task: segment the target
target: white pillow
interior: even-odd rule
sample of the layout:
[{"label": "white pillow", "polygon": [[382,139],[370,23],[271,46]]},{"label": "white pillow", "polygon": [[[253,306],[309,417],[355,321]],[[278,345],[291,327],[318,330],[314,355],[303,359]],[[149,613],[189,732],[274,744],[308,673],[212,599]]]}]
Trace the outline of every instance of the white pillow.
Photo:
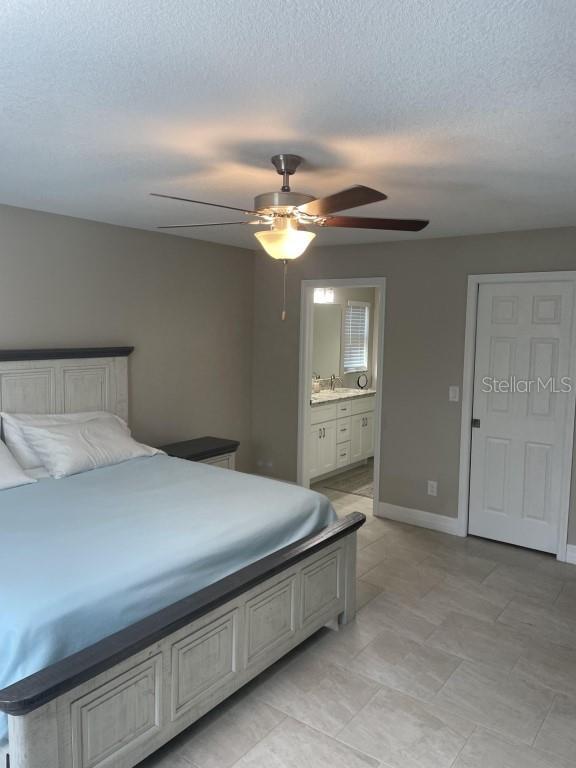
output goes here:
[{"label": "white pillow", "polygon": [[138,443],[131,437],[124,424],[117,420],[104,417],[78,423],[73,423],[44,427],[21,425],[23,435],[52,477],[60,478],[101,467],[120,463],[134,458],[161,453],[157,449]]},{"label": "white pillow", "polygon": [[33,478],[29,477],[22,469],[16,461],[5,444],[0,441],[0,490],[3,490],[36,482]]},{"label": "white pillow", "polygon": [[4,439],[13,456],[22,468],[27,471],[34,470],[35,474],[47,476],[40,458],[26,440],[22,432],[22,426],[45,427],[89,421],[95,419],[108,418],[116,421],[123,426],[127,434],[129,434],[128,428],[124,421],[114,414],[106,412],[83,412],[67,414],[31,414],[1,413]]}]

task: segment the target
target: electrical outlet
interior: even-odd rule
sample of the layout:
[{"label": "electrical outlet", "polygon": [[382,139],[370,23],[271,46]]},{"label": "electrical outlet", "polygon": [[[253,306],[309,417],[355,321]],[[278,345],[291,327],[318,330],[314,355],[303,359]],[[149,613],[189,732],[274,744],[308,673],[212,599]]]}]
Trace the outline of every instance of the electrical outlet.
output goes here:
[{"label": "electrical outlet", "polygon": [[427,494],[431,496],[437,496],[438,490],[438,485],[437,481],[433,480],[428,480],[427,483]]}]

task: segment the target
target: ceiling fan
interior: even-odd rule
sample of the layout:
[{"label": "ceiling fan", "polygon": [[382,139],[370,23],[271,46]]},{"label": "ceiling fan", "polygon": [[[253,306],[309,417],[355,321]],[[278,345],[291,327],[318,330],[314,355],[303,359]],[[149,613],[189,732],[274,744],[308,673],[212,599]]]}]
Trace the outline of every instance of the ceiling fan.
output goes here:
[{"label": "ceiling fan", "polygon": [[[216,226],[245,225],[267,226],[269,228],[253,233],[264,249],[272,258],[283,260],[285,276],[287,261],[300,257],[315,237],[315,233],[302,228],[311,226],[356,228],[418,232],[428,225],[428,220],[410,219],[388,219],[333,215],[337,212],[388,199],[385,194],[363,185],[357,185],[323,198],[315,198],[311,195],[291,191],[290,178],[296,171],[302,160],[300,156],[292,154],[277,154],[270,160],[283,179],[281,190],[255,196],[253,209],[246,209],[176,196],[157,193],[150,193],[156,197],[171,199],[241,212],[249,218],[240,221],[161,226],[157,229],[194,228]],[[284,308],[282,315],[284,320],[286,314]],[[286,285],[284,280],[284,297]]]}]

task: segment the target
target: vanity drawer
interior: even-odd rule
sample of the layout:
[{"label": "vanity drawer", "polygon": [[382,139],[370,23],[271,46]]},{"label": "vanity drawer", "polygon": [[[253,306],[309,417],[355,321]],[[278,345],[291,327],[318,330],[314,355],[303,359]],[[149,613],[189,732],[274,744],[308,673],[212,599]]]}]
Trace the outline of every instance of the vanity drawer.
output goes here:
[{"label": "vanity drawer", "polygon": [[350,417],[338,418],[337,424],[336,441],[338,443],[346,442],[350,440],[351,421]]},{"label": "vanity drawer", "polygon": [[351,402],[351,414],[354,415],[371,412],[374,411],[375,405],[375,395],[359,397],[357,399]]},{"label": "vanity drawer", "polygon": [[329,404],[314,406],[311,407],[311,418],[310,423],[313,425],[327,421],[332,420],[337,418],[337,410],[336,403],[329,403]]},{"label": "vanity drawer", "polygon": [[348,465],[350,462],[350,441],[348,441],[337,445],[337,467],[342,467]]},{"label": "vanity drawer", "polygon": [[335,405],[337,405],[337,414],[339,418],[343,416],[347,416],[351,415],[351,401],[347,401],[339,402]]}]

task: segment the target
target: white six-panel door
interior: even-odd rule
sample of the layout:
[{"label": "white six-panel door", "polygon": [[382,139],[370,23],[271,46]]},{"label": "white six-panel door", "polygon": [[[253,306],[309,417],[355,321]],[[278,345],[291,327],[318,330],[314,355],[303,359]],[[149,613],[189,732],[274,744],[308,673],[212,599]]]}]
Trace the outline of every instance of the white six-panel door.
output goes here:
[{"label": "white six-panel door", "polygon": [[574,282],[520,282],[479,285],[474,386],[473,416],[480,426],[472,429],[469,516],[469,533],[548,552],[557,552],[561,512],[561,498],[566,440],[573,432],[573,424],[568,423],[569,395],[561,391],[570,385],[572,316],[574,305]]}]

